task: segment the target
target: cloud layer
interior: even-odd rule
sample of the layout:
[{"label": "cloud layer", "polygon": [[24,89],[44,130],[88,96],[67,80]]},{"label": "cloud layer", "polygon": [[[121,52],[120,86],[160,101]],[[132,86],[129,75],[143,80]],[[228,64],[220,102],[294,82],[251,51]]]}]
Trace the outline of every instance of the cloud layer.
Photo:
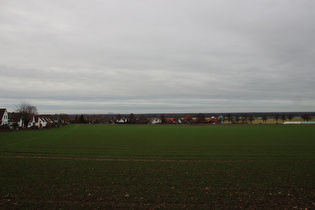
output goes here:
[{"label": "cloud layer", "polygon": [[2,0],[0,10],[0,106],[13,110],[15,105],[25,100],[37,106],[40,113],[98,113],[117,112],[121,113],[176,112],[219,112],[252,111],[314,111],[315,103],[315,34],[314,15],[315,2],[306,0],[296,1],[255,1],[245,0],[227,1],[199,0],[195,1],[181,0],[166,1],[140,0],[133,1],[123,0],[92,1],[78,0],[48,0],[44,1],[34,0],[19,1],[15,0]]}]

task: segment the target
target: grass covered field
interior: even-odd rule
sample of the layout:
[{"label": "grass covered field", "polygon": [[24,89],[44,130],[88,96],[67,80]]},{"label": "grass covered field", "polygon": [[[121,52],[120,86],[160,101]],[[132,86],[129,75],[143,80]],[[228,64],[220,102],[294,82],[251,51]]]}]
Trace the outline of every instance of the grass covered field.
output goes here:
[{"label": "grass covered field", "polygon": [[314,135],[315,125],[280,125],[196,126],[174,125],[70,125],[59,129],[0,133],[0,208],[85,208],[100,209],[122,208],[126,209],[178,208],[200,209],[219,208],[277,208],[302,209],[315,207],[315,180],[315,140]]}]

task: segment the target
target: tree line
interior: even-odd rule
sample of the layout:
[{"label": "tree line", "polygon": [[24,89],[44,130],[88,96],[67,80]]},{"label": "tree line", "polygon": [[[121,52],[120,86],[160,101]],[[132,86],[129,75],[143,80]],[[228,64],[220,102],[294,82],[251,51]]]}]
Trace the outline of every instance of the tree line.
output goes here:
[{"label": "tree line", "polygon": [[[193,116],[181,114],[182,115],[174,114],[163,114],[157,115],[147,114],[149,115],[141,114],[134,114],[132,113],[128,115],[124,114],[96,115],[75,115],[75,116],[71,123],[92,123],[97,124],[101,123],[130,124],[149,124],[152,120],[159,119],[159,124],[171,124],[175,123],[188,124],[199,124],[215,122],[222,122],[232,124],[251,124],[259,119],[261,120],[263,124],[266,124],[268,120],[274,119],[276,124],[287,121],[291,121],[295,117],[300,117],[304,121],[310,121],[313,117],[309,114],[303,114],[299,116],[292,113],[284,114],[280,114],[276,113],[272,114],[265,114],[261,113],[258,115],[248,113],[238,114],[217,114],[216,116],[208,117],[205,114],[201,113],[193,115]],[[216,120],[211,121],[210,118],[214,118]]]},{"label": "tree line", "polygon": [[[287,120],[291,121],[295,117],[297,117],[297,113],[232,113],[214,114],[207,114],[202,113],[194,114],[147,114],[149,115],[141,114],[137,114],[131,113],[128,115],[124,114],[106,115],[75,115],[74,119],[69,116],[71,115],[63,114],[58,115],[58,118],[63,120],[64,122],[73,123],[113,123],[136,124],[148,124],[154,119],[159,120],[156,122],[163,124],[177,123],[190,124],[197,124],[210,123],[217,124],[223,122],[233,124],[253,124],[254,120],[260,117],[262,121],[265,125],[268,119],[274,119],[276,123],[283,122]],[[26,102],[22,102],[15,111],[19,113],[23,123],[23,127],[26,128],[31,119],[33,115],[38,115],[37,107]],[[310,113],[303,113],[299,116],[304,121],[309,121],[313,118]],[[208,120],[210,115],[213,120]]]}]

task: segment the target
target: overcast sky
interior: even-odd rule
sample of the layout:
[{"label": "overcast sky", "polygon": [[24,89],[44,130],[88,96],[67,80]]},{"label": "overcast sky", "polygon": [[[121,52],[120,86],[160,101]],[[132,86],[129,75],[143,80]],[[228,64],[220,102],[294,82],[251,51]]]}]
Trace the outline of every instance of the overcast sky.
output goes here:
[{"label": "overcast sky", "polygon": [[309,0],[75,0],[0,0],[0,106],[13,112],[23,100],[36,106],[40,113],[126,113],[235,112],[300,111],[315,111],[315,0]]}]

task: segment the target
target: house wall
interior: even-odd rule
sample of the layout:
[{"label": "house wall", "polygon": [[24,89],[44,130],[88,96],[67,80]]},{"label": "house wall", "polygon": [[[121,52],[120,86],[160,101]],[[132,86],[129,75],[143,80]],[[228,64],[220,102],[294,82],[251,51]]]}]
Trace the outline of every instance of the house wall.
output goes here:
[{"label": "house wall", "polygon": [[34,126],[35,126],[36,121],[35,123],[35,117],[33,116],[29,122],[28,124],[28,128]]},{"label": "house wall", "polygon": [[8,111],[7,113],[6,109],[2,117],[1,121],[1,125],[7,125],[8,123]]},{"label": "house wall", "polygon": [[41,128],[46,127],[47,123],[45,120],[40,117],[38,119],[38,125],[37,126]]}]

